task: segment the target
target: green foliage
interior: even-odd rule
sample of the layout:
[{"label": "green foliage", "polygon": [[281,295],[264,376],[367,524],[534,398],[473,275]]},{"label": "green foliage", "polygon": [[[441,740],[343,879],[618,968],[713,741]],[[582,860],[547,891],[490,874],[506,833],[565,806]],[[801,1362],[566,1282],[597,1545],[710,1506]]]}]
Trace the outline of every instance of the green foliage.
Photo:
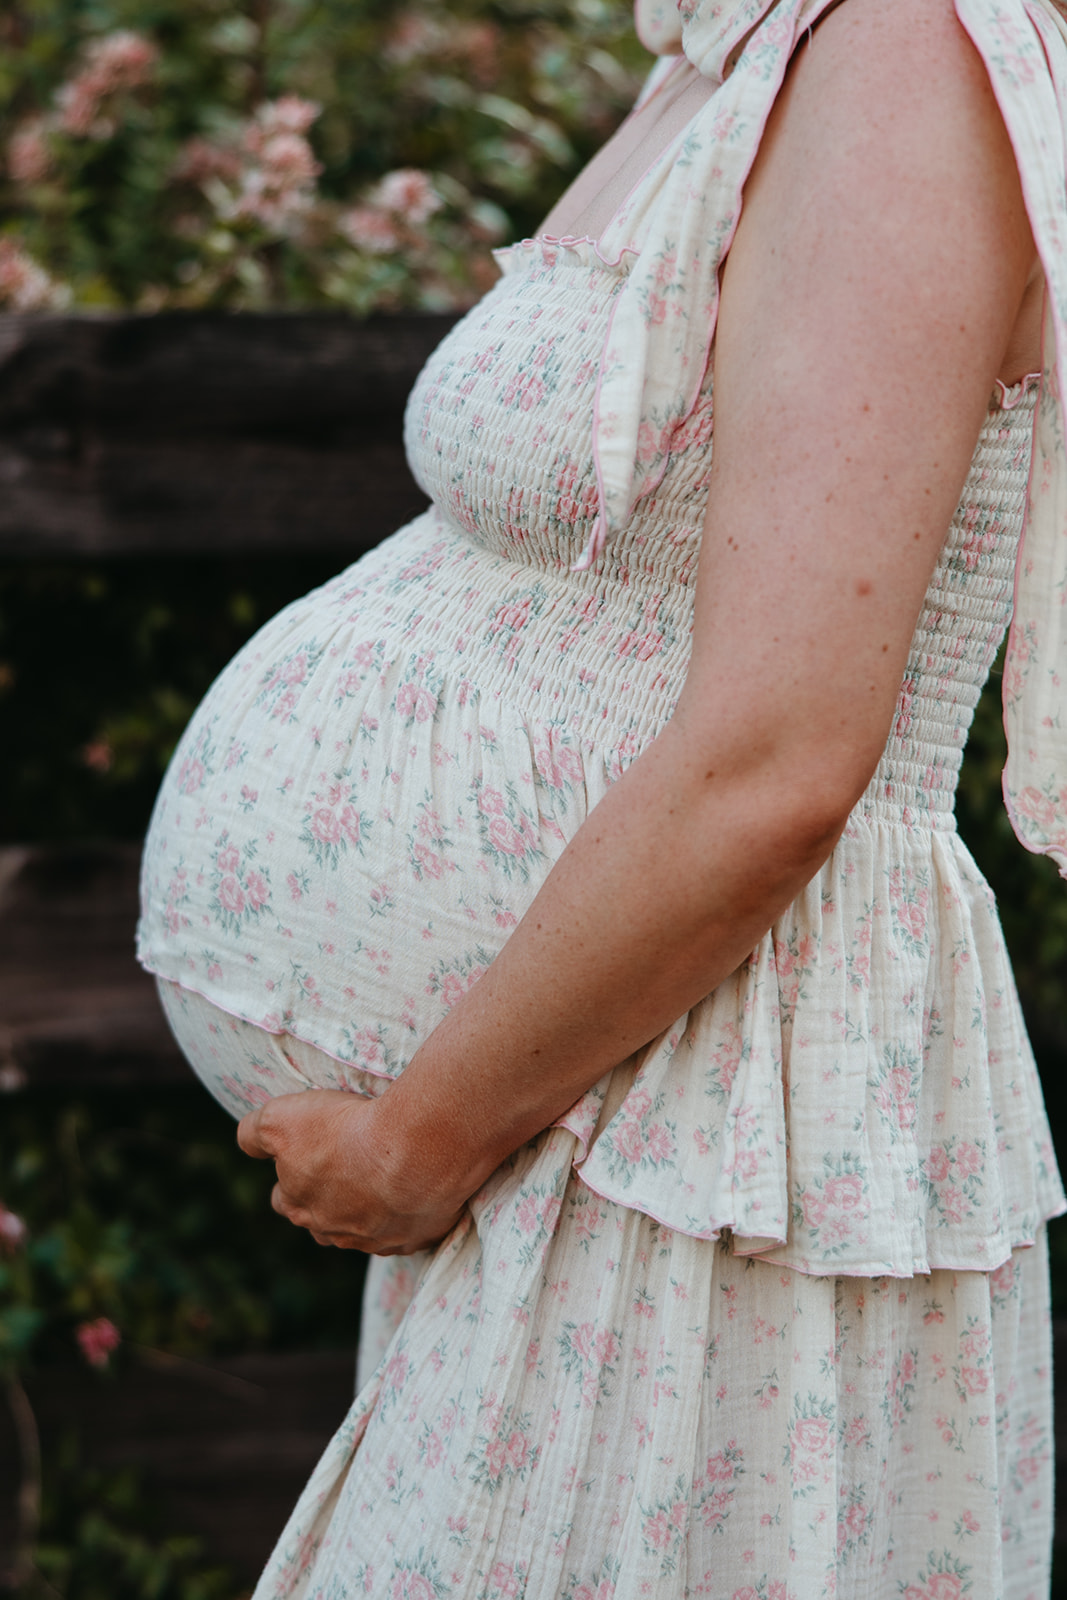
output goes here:
[{"label": "green foliage", "polygon": [[[960,830],[997,895],[1002,922],[1013,957],[1017,981],[1037,1045],[1050,1062],[1067,1050],[1067,1026],[1063,1021],[1064,976],[1067,972],[1067,888],[1050,859],[1026,855],[1017,842],[1003,805],[1000,780],[1006,756],[999,669],[994,672],[980,702],[966,752],[957,805]],[[1052,1097],[1062,1094],[1051,1073],[1045,1090]]]},{"label": "green foliage", "polygon": [[[193,1361],[255,1348],[355,1348],[363,1259],[349,1252],[325,1251],[273,1213],[269,1201],[273,1168],[244,1158],[235,1144],[232,1120],[198,1088],[67,1096],[24,1092],[0,1105],[0,1405],[5,1383],[29,1370],[46,1382],[48,1373],[73,1364],[98,1368],[98,1383],[120,1383],[128,1366],[159,1351]],[[135,1472],[101,1472],[85,1466],[75,1431],[44,1460],[42,1520],[23,1600],[233,1600],[237,1586],[228,1573],[208,1561],[197,1541],[167,1531]]]},{"label": "green foliage", "polygon": [[41,1534],[35,1553],[35,1567],[20,1600],[54,1600],[57,1593],[65,1600],[233,1600],[237,1587],[228,1570],[206,1563],[199,1539],[166,1534],[134,1471],[104,1473],[82,1467],[76,1439],[68,1438],[46,1481]]},{"label": "green foliage", "polygon": [[6,768],[0,790],[0,840],[28,842],[142,837],[164,765],[189,715],[219,671],[253,631],[291,599],[332,575],[337,557],[283,557],[264,555],[254,561],[203,557],[162,564],[152,558],[108,563],[0,566],[0,736]]},{"label": "green foliage", "polygon": [[[400,8],[387,0],[92,0],[15,0],[0,18],[0,145],[7,153],[0,212],[0,302],[20,310],[66,303],[103,306],[345,306],[359,313],[403,305],[436,308],[468,304],[491,278],[489,245],[528,232],[628,107],[648,59],[633,38],[628,0],[451,0],[446,12],[425,0]],[[380,183],[392,172],[409,182]]]},{"label": "green foliage", "polygon": [[232,1120],[198,1088],[106,1094],[70,1100],[29,1092],[5,1101],[0,1126],[0,1199],[27,1229],[20,1244],[0,1249],[0,1378],[32,1366],[94,1359],[85,1331],[104,1318],[117,1329],[122,1341],[115,1353],[97,1350],[96,1364],[121,1370],[131,1344],[195,1358],[258,1347],[355,1347],[362,1258],[323,1249],[271,1212],[272,1166],[247,1160],[236,1147]]}]

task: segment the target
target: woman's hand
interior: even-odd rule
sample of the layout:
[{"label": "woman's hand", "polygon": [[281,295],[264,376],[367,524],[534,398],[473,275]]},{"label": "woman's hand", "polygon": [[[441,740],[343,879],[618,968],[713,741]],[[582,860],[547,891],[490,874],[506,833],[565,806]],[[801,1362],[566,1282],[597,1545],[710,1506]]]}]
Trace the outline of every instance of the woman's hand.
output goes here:
[{"label": "woman's hand", "polygon": [[278,1180],[272,1194],[272,1207],[294,1224],[309,1230],[318,1243],[383,1255],[411,1253],[441,1240],[463,1216],[466,1200],[481,1179],[472,1180],[470,1190],[430,1181],[425,1164],[406,1152],[390,1111],[389,1092],[374,1100],[335,1090],[310,1090],[273,1099],[241,1119],[236,1135],[242,1151],[255,1158],[275,1160]]}]

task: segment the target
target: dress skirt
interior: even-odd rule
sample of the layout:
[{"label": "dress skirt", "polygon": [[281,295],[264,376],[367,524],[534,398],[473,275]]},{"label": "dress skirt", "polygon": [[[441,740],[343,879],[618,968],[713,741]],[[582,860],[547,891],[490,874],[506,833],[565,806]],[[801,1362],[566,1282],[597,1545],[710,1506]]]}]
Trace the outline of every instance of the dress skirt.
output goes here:
[{"label": "dress skirt", "polygon": [[[711,1600],[845,1600],[1044,1600],[1048,1590],[1052,1495],[1050,1331],[1045,1232],[992,1273],[941,1269],[909,1278],[811,1275],[732,1253],[730,1239],[698,1240],[592,1192],[575,1169],[576,1136],[556,1127],[521,1149],[477,1194],[464,1221],[433,1253],[374,1261],[366,1297],[359,1394],[308,1485],[254,1594],[263,1600],[629,1600],[707,1596]],[[274,1094],[322,1080],[315,1047],[227,1015],[194,992],[162,982],[163,1005],[184,1052],[233,1109],[266,1080]]]}]

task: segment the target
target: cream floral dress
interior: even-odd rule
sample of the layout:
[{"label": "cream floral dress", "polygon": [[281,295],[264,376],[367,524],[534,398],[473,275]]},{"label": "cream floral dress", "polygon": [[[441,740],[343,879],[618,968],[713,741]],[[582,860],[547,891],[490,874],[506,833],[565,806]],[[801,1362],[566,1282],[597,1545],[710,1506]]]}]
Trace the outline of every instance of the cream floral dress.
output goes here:
[{"label": "cream floral dress", "polygon": [[[1044,1221],[1065,1209],[1036,1076],[990,892],[957,834],[952,808],[960,757],[978,694],[1016,604],[1007,676],[1012,817],[1028,846],[1067,855],[1067,767],[1056,692],[1067,657],[1067,472],[1056,358],[1067,305],[1061,106],[1067,105],[1067,45],[1050,0],[957,0],[992,75],[1017,150],[1050,289],[1045,375],[993,395],[964,492],[928,590],[883,758],[830,860],[737,972],[495,1174],[435,1253],[373,1264],[361,1353],[362,1389],[279,1540],[256,1600],[683,1600],[1041,1598],[1048,1586],[1052,1446]],[[270,622],[224,672],[189,725],[163,786],[146,848],[140,947],[179,1040],[202,1079],[233,1113],[308,1085],[378,1093],[495,956],[586,814],[669,719],[684,679],[713,428],[709,352],[717,266],[732,233],[741,188],[792,48],[824,3],[708,4],[682,9],[684,53],[719,88],[597,240],[539,238],[502,253],[503,279],[446,339],[419,378],[406,415],[409,460],[433,507],[372,554]],[[659,7],[666,48],[680,19]]]}]

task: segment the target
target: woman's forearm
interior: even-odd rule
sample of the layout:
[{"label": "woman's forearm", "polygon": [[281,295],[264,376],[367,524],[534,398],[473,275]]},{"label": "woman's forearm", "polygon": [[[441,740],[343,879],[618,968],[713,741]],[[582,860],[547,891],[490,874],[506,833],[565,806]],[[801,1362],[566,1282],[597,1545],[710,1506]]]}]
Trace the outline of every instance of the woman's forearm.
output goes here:
[{"label": "woman's forearm", "polygon": [[824,860],[842,827],[848,806],[828,815],[805,795],[803,783],[784,784],[778,767],[718,762],[718,777],[708,774],[708,751],[694,757],[683,726],[671,725],[596,807],[564,853],[502,953],[429,1038],[375,1108],[385,1159],[399,1170],[417,1166],[423,1184],[473,1189],[516,1147],[551,1123],[605,1073],[670,1025],[735,969]]}]

